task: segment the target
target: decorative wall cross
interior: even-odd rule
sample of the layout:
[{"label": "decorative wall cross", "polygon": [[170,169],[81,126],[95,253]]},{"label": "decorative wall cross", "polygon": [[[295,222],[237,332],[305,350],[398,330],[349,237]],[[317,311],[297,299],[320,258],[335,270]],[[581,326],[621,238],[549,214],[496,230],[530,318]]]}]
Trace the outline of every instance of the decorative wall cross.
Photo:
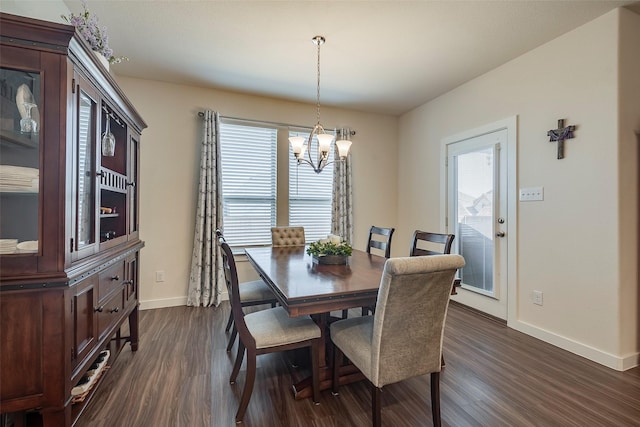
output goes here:
[{"label": "decorative wall cross", "polygon": [[557,142],[557,159],[564,159],[564,143],[565,139],[573,139],[573,132],[575,129],[575,125],[564,126],[564,119],[558,119],[558,128],[554,130],[549,130],[547,134],[550,138],[549,142]]}]

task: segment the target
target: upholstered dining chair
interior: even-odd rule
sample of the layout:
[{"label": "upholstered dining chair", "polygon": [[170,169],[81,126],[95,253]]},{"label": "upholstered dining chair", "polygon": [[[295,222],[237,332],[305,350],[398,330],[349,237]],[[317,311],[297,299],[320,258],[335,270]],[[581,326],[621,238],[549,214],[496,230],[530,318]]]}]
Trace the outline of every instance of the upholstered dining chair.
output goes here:
[{"label": "upholstered dining chair", "polygon": [[271,227],[272,242],[272,246],[278,247],[287,246],[303,246],[306,244],[305,239],[304,227]]},{"label": "upholstered dining chair", "polygon": [[251,397],[256,375],[256,359],[257,355],[309,347],[311,354],[313,399],[314,403],[319,404],[319,356],[321,340],[321,331],[317,324],[308,316],[290,317],[284,308],[278,307],[253,312],[245,315],[242,309],[240,297],[236,265],[233,255],[229,246],[223,238],[219,238],[218,243],[222,249],[225,277],[231,291],[230,296],[235,325],[238,331],[239,339],[237,355],[230,378],[230,384],[235,384],[246,351],[247,355],[245,384],[235,419],[237,424],[242,422]]},{"label": "upholstered dining chair", "polygon": [[[253,280],[255,281],[243,282],[239,287],[241,306],[245,307],[270,304],[274,308],[277,301],[275,296],[271,290],[263,280]],[[228,333],[231,329],[231,333],[226,350],[230,353],[237,336],[237,330],[234,323],[233,310],[232,306],[225,330]],[[216,228],[216,238],[225,240],[222,231]],[[231,293],[227,280],[227,290],[230,298]]]},{"label": "upholstered dining chair", "polygon": [[[419,230],[416,230],[413,235],[410,253],[410,256],[426,256],[446,254],[450,254],[455,236],[454,234],[448,234],[428,232]],[[451,291],[451,295],[457,295],[456,288],[460,286],[461,280],[457,278],[454,278],[453,286]],[[444,355],[441,358],[441,365],[445,366]]]},{"label": "upholstered dining chair", "polygon": [[355,317],[334,322],[329,328],[334,349],[333,384],[332,389],[334,396],[338,394],[338,372],[345,356],[360,370],[370,383],[372,394],[372,412],[373,426],[381,426],[381,391],[383,387],[415,376],[430,374],[431,388],[431,407],[434,426],[441,426],[439,382],[440,378],[443,335],[453,278],[457,269],[464,266],[464,259],[458,255],[437,255],[439,256],[391,258],[386,261],[379,288],[376,313],[371,316]]},{"label": "upholstered dining chair", "polygon": [[[387,228],[375,226],[371,226],[366,250],[367,253],[372,253],[372,249],[376,250],[386,258],[390,258],[391,250],[391,241],[395,228]],[[362,314],[363,316],[374,312],[375,307],[371,306],[362,307]],[[342,314],[342,318],[348,318],[348,310],[343,310]]]},{"label": "upholstered dining chair", "polygon": [[[410,253],[409,256],[424,256],[446,254],[450,254],[455,236],[454,234],[448,234],[428,232],[419,230],[416,230],[413,235]],[[456,288],[460,286],[461,280],[455,277],[451,295],[457,295]]]}]

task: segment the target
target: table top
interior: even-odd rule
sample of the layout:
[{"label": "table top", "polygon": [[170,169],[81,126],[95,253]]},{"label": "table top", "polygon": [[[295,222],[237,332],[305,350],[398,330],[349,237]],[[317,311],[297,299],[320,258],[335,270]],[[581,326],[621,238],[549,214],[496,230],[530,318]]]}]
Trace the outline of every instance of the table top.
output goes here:
[{"label": "table top", "polygon": [[262,278],[274,292],[279,301],[292,317],[301,315],[326,313],[332,311],[375,304],[380,281],[386,258],[380,256],[368,254],[364,251],[354,250],[346,265],[322,265],[315,263],[310,255],[306,254],[306,247],[298,246],[296,247],[273,247],[251,248],[245,250],[247,257]]}]

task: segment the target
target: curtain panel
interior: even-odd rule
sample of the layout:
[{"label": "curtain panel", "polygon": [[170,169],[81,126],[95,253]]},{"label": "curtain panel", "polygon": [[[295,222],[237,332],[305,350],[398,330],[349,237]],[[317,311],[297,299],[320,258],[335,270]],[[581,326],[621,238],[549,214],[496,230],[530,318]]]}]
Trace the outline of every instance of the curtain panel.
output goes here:
[{"label": "curtain panel", "polygon": [[195,224],[195,228],[187,302],[187,306],[216,306],[220,303],[222,290],[226,288],[224,274],[222,267],[222,255],[216,239],[215,232],[217,228],[222,229],[222,203],[219,131],[219,114],[208,109],[204,113],[199,186]]},{"label": "curtain panel", "polygon": [[[352,244],[353,240],[353,210],[352,177],[351,154],[348,154],[347,158],[343,161],[337,160],[334,164],[334,173],[332,203],[332,234],[340,236],[349,243]],[[336,148],[335,159],[339,158]]]}]

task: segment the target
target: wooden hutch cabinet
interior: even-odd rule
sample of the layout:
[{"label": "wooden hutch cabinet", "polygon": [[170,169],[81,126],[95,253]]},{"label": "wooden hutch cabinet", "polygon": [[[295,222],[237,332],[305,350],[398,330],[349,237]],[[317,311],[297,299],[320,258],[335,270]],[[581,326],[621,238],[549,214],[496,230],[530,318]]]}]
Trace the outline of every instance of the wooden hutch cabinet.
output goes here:
[{"label": "wooden hutch cabinet", "polygon": [[[104,350],[109,350],[108,366],[127,342],[135,352],[138,345],[138,254],[144,244],[139,238],[139,141],[146,124],[107,71],[73,27],[0,13],[0,411],[3,421],[50,426],[69,426],[75,422],[92,396],[95,388],[79,403],[72,403],[72,391]],[[115,139],[114,151],[102,144]]]}]

